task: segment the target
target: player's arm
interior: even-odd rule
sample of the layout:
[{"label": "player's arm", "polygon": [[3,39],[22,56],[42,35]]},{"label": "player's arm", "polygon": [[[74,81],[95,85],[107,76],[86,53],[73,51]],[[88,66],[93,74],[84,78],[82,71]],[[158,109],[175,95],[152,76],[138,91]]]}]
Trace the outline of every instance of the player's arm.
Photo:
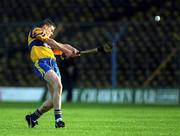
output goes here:
[{"label": "player's arm", "polygon": [[31,32],[31,37],[34,38],[35,38],[42,41],[46,43],[50,46],[52,46],[50,47],[56,49],[60,50],[68,57],[72,56],[72,51],[64,47],[63,44],[61,44],[57,42],[53,39],[49,38],[42,30],[43,29],[36,27],[38,28],[34,28]]},{"label": "player's arm", "polygon": [[64,46],[68,49],[72,51],[72,56],[71,57],[81,56],[80,55],[79,50],[78,50],[70,45],[68,44],[64,44]]},{"label": "player's arm", "polygon": [[68,44],[64,44],[64,46],[68,49],[72,51],[72,56],[70,57],[75,57],[80,56],[80,51]]},{"label": "player's arm", "polygon": [[55,49],[60,50],[64,53],[66,57],[73,57],[78,56],[76,52],[71,50],[73,50],[73,47],[69,45],[70,46],[65,46],[65,44],[61,44],[61,43],[55,41],[54,39],[50,38],[45,34],[44,33],[41,28],[36,27],[38,28],[33,29],[31,35],[32,37],[45,42],[46,43],[52,48]]},{"label": "player's arm", "polygon": [[64,54],[68,57],[71,57],[73,54],[73,52],[69,49],[64,46],[64,44],[62,44],[58,42],[57,43],[54,39],[50,38],[48,38],[45,40],[43,41],[45,42],[54,49],[56,49],[60,50],[64,53],[66,53]]},{"label": "player's arm", "polygon": [[[62,50],[61,51],[66,54],[64,55],[67,57],[75,57],[80,56],[79,51],[75,48],[68,44],[63,44],[55,41],[54,39],[49,38],[45,40],[46,43],[54,49]],[[71,54],[70,56],[68,52],[71,52]]]},{"label": "player's arm", "polygon": [[74,52],[78,50],[77,49],[68,44],[64,44],[65,47],[70,50]]}]

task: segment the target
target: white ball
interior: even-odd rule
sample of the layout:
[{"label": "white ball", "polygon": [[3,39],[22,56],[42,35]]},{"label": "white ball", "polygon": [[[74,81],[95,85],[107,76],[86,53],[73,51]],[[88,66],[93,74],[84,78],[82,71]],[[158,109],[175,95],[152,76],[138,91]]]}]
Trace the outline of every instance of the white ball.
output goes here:
[{"label": "white ball", "polygon": [[155,16],[154,20],[155,18],[155,21],[160,21],[160,16]]}]

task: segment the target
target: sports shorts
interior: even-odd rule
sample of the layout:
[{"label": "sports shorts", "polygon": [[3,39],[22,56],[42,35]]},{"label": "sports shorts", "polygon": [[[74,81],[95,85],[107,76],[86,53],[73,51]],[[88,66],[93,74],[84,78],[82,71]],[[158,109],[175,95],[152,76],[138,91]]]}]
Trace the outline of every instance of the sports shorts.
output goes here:
[{"label": "sports shorts", "polygon": [[56,74],[60,77],[61,76],[60,73],[59,69],[57,65],[56,60],[55,60],[51,58],[44,58],[37,60],[34,64],[34,70],[37,76],[41,77],[39,78],[44,78],[45,73],[49,71],[50,70],[54,70]]}]

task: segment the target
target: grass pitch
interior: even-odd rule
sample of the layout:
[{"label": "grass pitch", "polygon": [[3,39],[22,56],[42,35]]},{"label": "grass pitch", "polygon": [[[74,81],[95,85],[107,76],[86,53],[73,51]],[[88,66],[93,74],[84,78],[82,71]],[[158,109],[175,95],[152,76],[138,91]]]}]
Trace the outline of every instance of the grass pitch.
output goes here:
[{"label": "grass pitch", "polygon": [[43,115],[39,120],[39,124],[36,128],[32,129],[28,128],[26,123],[24,117],[27,113],[34,111],[34,109],[40,105],[39,103],[0,103],[0,136],[25,136],[29,135],[36,136],[180,136],[180,107],[176,106],[141,106],[133,105],[93,104],[63,104],[63,118],[66,124],[66,128],[55,129],[54,124],[54,119],[53,110]]}]

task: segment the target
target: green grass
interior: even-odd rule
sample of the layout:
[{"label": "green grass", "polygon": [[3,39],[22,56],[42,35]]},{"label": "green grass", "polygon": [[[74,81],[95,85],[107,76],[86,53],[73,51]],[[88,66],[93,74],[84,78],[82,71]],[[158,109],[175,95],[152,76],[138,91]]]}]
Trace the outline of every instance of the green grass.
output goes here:
[{"label": "green grass", "polygon": [[0,136],[25,136],[29,135],[36,136],[180,136],[180,107],[176,106],[150,106],[130,105],[96,104],[63,104],[63,112],[64,120],[66,123],[66,128],[56,129],[54,127],[54,118],[52,110],[39,119],[39,125],[34,129],[29,129],[24,119],[25,114],[34,111],[35,107],[39,105],[38,103],[0,103]]}]

